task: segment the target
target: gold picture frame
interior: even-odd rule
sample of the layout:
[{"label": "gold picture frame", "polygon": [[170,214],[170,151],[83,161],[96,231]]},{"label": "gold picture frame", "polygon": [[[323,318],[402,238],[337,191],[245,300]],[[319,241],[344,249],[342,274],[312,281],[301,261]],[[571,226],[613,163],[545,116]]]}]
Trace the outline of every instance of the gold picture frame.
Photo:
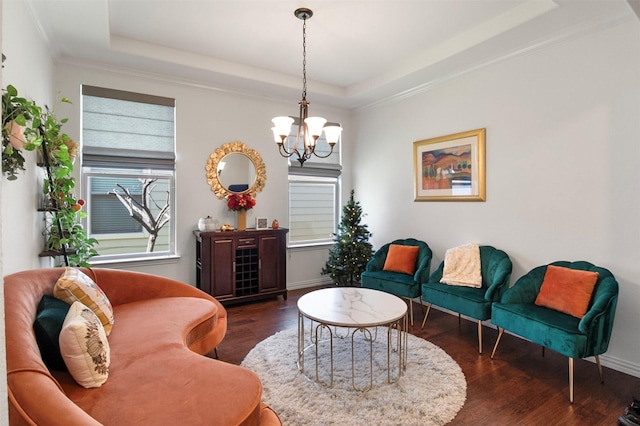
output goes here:
[{"label": "gold picture frame", "polygon": [[414,151],[415,201],[486,201],[485,172],[485,143],[486,129],[482,128],[414,142]]}]

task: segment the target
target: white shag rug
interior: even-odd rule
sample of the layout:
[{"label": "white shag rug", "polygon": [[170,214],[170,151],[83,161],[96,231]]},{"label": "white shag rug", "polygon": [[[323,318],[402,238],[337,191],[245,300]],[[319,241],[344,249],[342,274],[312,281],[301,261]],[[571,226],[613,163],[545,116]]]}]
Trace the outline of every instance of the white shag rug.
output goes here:
[{"label": "white shag rug", "polygon": [[[351,338],[334,338],[334,382],[332,387],[317,383],[306,376],[315,378],[315,350],[313,346],[305,352],[305,376],[297,369],[297,329],[290,329],[279,332],[259,343],[249,352],[241,365],[257,373],[263,384],[263,399],[279,416],[285,426],[342,425],[354,426],[395,425],[444,425],[452,420],[464,404],[466,397],[466,380],[460,367],[445,351],[425,340],[408,334],[408,354],[406,370],[396,383],[387,383],[387,369],[386,328],[380,328],[373,344],[373,388],[365,392],[354,390],[352,382]],[[356,385],[359,389],[369,385],[369,342],[362,339],[359,332],[355,341],[356,365]],[[324,383],[329,383],[329,345],[326,329],[320,345],[319,368],[320,378]],[[397,353],[392,353],[392,376],[397,376]],[[306,347],[309,343],[309,328],[306,326]],[[338,333],[345,334],[346,329],[338,329]]]}]

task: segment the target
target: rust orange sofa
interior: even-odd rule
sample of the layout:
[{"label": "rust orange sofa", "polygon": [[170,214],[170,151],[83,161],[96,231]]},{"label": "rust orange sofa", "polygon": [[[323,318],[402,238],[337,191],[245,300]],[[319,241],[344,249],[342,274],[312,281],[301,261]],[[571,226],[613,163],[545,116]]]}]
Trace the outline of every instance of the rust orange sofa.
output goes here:
[{"label": "rust orange sofa", "polygon": [[214,349],[223,339],[227,326],[226,310],[217,300],[192,286],[159,276],[121,270],[80,268],[105,292],[113,307],[115,320],[109,339],[111,363],[108,380],[99,388],[86,389],[77,384],[68,372],[49,371],[42,360],[33,329],[37,306],[43,295],[52,295],[55,283],[63,272],[61,267],[20,272],[4,277],[7,375],[11,425],[119,425],[128,424],[145,425],[281,425],[277,415],[261,402],[262,384],[254,373],[242,367],[203,356]]}]

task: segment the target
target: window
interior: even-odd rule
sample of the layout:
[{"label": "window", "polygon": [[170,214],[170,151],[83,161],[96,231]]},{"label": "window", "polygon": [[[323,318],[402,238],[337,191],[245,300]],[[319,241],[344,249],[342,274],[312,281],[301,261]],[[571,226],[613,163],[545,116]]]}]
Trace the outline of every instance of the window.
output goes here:
[{"label": "window", "polygon": [[172,99],[89,86],[82,86],[82,188],[88,214],[85,225],[89,235],[99,241],[97,248],[100,255],[91,260],[94,262],[140,258],[175,256],[175,221],[174,217],[175,193],[174,177],[175,173],[175,101]]},{"label": "window", "polygon": [[131,219],[125,206],[114,196],[109,193],[120,184],[129,189],[136,201],[140,203],[142,200],[142,185],[140,179],[130,178],[106,177],[101,174],[94,175],[90,173],[87,174],[89,196],[91,203],[91,208],[97,214],[91,214],[88,218],[89,230],[91,234],[142,233],[142,225],[138,222]]},{"label": "window", "polygon": [[[301,167],[294,154],[289,160],[289,246],[307,246],[332,243],[337,228],[341,170],[339,149],[341,140],[335,146],[332,154],[326,158],[318,158],[314,156],[305,162]],[[318,140],[317,152],[321,155],[329,154],[329,147],[322,135]],[[297,119],[286,142],[288,149],[293,149],[297,132]]]}]

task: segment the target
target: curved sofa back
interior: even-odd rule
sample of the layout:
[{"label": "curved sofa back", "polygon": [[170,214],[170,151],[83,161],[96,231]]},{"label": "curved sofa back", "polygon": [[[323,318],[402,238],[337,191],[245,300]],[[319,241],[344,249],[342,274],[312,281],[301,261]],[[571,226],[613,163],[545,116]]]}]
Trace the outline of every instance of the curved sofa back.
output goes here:
[{"label": "curved sofa back", "polygon": [[[33,329],[37,307],[43,295],[52,295],[55,284],[63,272],[63,267],[23,271],[4,277],[4,292],[6,335],[6,351],[10,420],[11,425],[49,425],[53,426],[86,425],[101,425],[97,421],[80,408],[66,396],[59,383],[51,374],[42,359]],[[192,336],[185,336],[185,343],[193,352],[205,354],[212,350],[223,340],[227,327],[227,313],[223,306],[211,296],[192,286],[172,279],[137,272],[96,268],[79,268],[86,274],[104,291],[113,306],[148,299],[163,297],[197,297],[212,301],[218,307],[215,328],[200,336],[196,328]]]}]

